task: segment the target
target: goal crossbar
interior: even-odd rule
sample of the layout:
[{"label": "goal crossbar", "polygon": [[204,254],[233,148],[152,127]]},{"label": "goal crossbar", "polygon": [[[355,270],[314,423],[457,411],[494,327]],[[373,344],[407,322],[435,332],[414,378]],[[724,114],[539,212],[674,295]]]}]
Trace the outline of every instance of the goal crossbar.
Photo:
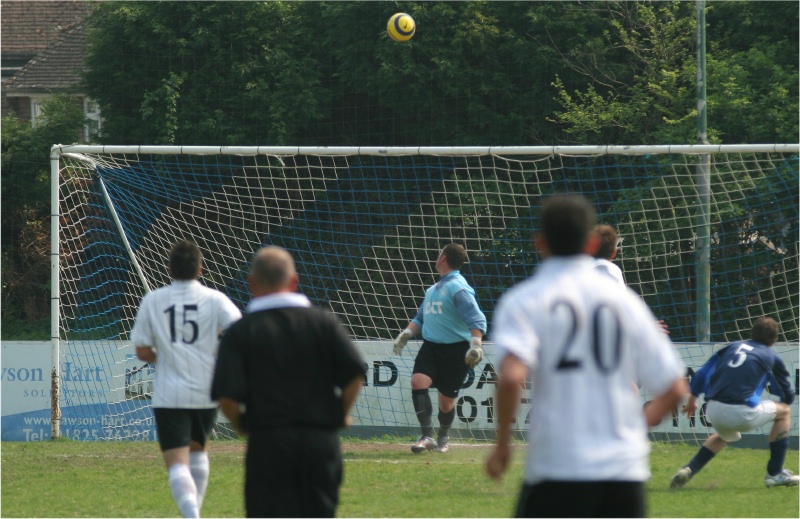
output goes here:
[{"label": "goal crossbar", "polygon": [[244,156],[267,155],[303,155],[307,154],[336,156],[355,155],[379,156],[440,155],[581,155],[586,156],[607,155],[688,154],[747,153],[799,153],[800,144],[733,144],[729,145],[692,144],[688,145],[634,145],[630,146],[612,145],[542,146],[479,146],[457,147],[344,147],[262,146],[162,146],[152,145],[144,146],[122,145],[53,145],[51,157],[65,153],[134,154],[217,155],[240,155]]}]

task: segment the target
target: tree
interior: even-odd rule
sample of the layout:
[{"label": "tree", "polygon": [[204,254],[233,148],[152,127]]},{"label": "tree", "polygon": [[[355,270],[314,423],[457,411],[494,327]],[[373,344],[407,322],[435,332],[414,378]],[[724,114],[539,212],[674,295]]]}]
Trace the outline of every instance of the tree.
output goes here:
[{"label": "tree", "polygon": [[301,48],[316,39],[298,14],[305,6],[289,2],[110,2],[98,4],[88,20],[87,40],[89,47],[84,84],[85,91],[100,104],[104,120],[100,141],[130,144],[284,144],[296,142],[293,128],[301,124],[311,124],[321,118],[318,107],[327,97],[319,85],[319,64]]},{"label": "tree", "polygon": [[[606,46],[625,50],[621,61],[631,67],[620,82],[603,81],[601,76],[609,64],[600,60],[587,67],[587,80],[582,88],[570,88],[558,77],[554,81],[561,107],[551,118],[563,126],[573,142],[607,144],[647,144],[692,143],[696,141],[696,25],[695,4],[686,2],[636,3],[604,2],[607,13]],[[740,143],[769,142],[798,142],[798,76],[797,4],[778,2],[711,3],[708,9],[707,96],[709,140],[713,142]],[[588,54],[597,46],[588,42],[579,46]]]},{"label": "tree", "polygon": [[[104,118],[102,142],[117,144],[362,145],[407,145],[658,144],[695,142],[696,129],[696,8],[692,2],[629,2],[618,0],[605,2],[156,2],[105,2],[97,4],[88,24],[89,57],[84,89],[99,102]],[[777,2],[709,3],[708,105],[710,138],[716,142],[797,141],[797,10]],[[386,20],[396,11],[410,12],[417,20],[417,34],[409,42],[393,42],[385,33]]]},{"label": "tree", "polygon": [[50,148],[54,143],[74,142],[87,122],[80,102],[67,95],[60,95],[44,102],[41,115],[34,125],[9,116],[2,121],[2,289],[2,319],[23,319],[30,323],[49,315],[50,255],[49,225],[50,221]]}]

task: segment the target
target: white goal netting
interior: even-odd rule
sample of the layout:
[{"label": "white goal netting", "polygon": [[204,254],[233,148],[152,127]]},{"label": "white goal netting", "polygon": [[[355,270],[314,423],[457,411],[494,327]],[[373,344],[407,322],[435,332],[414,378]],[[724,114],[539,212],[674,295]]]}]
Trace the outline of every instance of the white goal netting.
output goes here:
[{"label": "white goal netting", "polygon": [[[467,246],[470,262],[462,269],[490,320],[496,300],[506,289],[532,273],[539,260],[532,245],[533,213],[542,197],[557,191],[579,191],[596,204],[601,222],[616,226],[623,240],[617,261],[627,281],[669,325],[670,334],[691,370],[697,370],[715,347],[747,336],[753,319],[767,314],[781,321],[781,351],[795,375],[798,369],[798,146],[766,146],[570,148],[454,148],[410,149],[118,147],[68,146],[53,148],[58,158],[55,217],[58,319],[54,329],[60,364],[60,434],[83,439],[155,438],[150,402],[153,366],[139,362],[127,341],[139,301],[146,291],[170,283],[165,266],[169,249],[178,238],[194,239],[204,252],[203,284],[222,290],[243,308],[249,298],[245,278],[252,253],[262,245],[279,245],[294,254],[301,280],[300,290],[316,303],[335,312],[361,346],[368,365],[367,378],[355,412],[356,432],[367,434],[413,434],[418,429],[410,397],[410,378],[415,342],[402,358],[391,355],[391,339],[417,311],[426,287],[436,281],[434,260],[443,245],[454,240]],[[453,434],[465,438],[492,439],[494,380],[490,329],[485,361],[468,378],[459,399]],[[691,421],[682,416],[653,429],[655,437],[669,441],[700,441],[710,432],[702,415]],[[698,165],[705,153],[710,157],[707,196],[697,185]],[[698,272],[707,272],[708,291],[699,291]],[[516,427],[523,431],[526,411],[523,402]],[[707,257],[697,253],[706,239]],[[791,433],[797,438],[796,412]]]}]

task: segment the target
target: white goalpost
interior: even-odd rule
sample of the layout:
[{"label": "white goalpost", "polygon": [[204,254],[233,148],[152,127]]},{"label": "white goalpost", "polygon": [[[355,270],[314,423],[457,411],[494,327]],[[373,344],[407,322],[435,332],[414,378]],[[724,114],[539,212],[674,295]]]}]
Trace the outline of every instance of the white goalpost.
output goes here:
[{"label": "white goalpost", "polygon": [[[798,205],[799,146],[795,144],[739,145],[471,147],[263,147],[54,145],[51,151],[51,249],[52,437],[106,440],[156,438],[150,402],[154,366],[139,362],[128,340],[140,298],[149,290],[170,283],[165,264],[170,246],[181,237],[195,241],[204,253],[203,284],[223,291],[242,308],[249,299],[245,278],[251,256],[262,245],[278,245],[290,251],[296,260],[301,289],[314,303],[333,310],[357,342],[367,364],[367,375],[354,411],[354,435],[416,435],[418,426],[411,401],[410,376],[418,342],[412,341],[401,357],[392,354],[391,339],[415,315],[426,288],[437,279],[433,265],[441,246],[452,241],[464,243],[470,260],[463,270],[489,320],[500,294],[532,273],[539,261],[532,244],[535,208],[550,192],[580,191],[596,205],[600,220],[617,228],[623,241],[617,261],[630,285],[666,323],[691,377],[713,351],[726,343],[747,337],[753,319],[765,315],[777,318],[783,329],[776,349],[797,378],[799,330]],[[458,399],[453,438],[493,439],[494,361],[490,327],[484,361],[471,372]],[[676,416],[652,430],[654,440],[701,443],[710,431],[702,411],[692,420]],[[698,171],[705,171],[710,194],[706,203],[698,191]],[[524,432],[527,410],[524,400],[515,429]],[[797,410],[792,417],[792,442],[798,442]],[[761,443],[767,431],[755,431],[751,440]]]}]

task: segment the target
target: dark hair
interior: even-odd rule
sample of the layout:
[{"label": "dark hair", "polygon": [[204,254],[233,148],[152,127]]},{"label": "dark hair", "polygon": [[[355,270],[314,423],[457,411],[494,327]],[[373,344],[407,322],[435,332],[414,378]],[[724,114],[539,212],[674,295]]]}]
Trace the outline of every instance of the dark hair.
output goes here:
[{"label": "dark hair", "polygon": [[202,260],[202,256],[199,248],[194,242],[187,240],[181,240],[171,247],[169,258],[169,270],[172,278],[178,280],[192,280],[197,278],[199,270]]},{"label": "dark hair", "polygon": [[599,247],[594,256],[594,257],[609,260],[611,259],[617,247],[618,234],[615,228],[609,225],[603,224],[599,224],[594,227],[594,231],[600,239]]},{"label": "dark hair", "polygon": [[465,249],[462,245],[455,243],[451,243],[444,247],[442,253],[445,257],[449,267],[455,270],[459,270],[467,261],[467,254]]},{"label": "dark hair", "polygon": [[540,226],[548,248],[551,254],[559,256],[568,256],[584,253],[587,239],[596,221],[596,213],[594,208],[584,196],[576,194],[556,194],[549,197],[544,201],[540,213]]},{"label": "dark hair", "polygon": [[774,345],[777,340],[779,332],[779,326],[776,320],[769,317],[760,317],[754,322],[751,331],[751,339],[762,344],[769,346]]}]

